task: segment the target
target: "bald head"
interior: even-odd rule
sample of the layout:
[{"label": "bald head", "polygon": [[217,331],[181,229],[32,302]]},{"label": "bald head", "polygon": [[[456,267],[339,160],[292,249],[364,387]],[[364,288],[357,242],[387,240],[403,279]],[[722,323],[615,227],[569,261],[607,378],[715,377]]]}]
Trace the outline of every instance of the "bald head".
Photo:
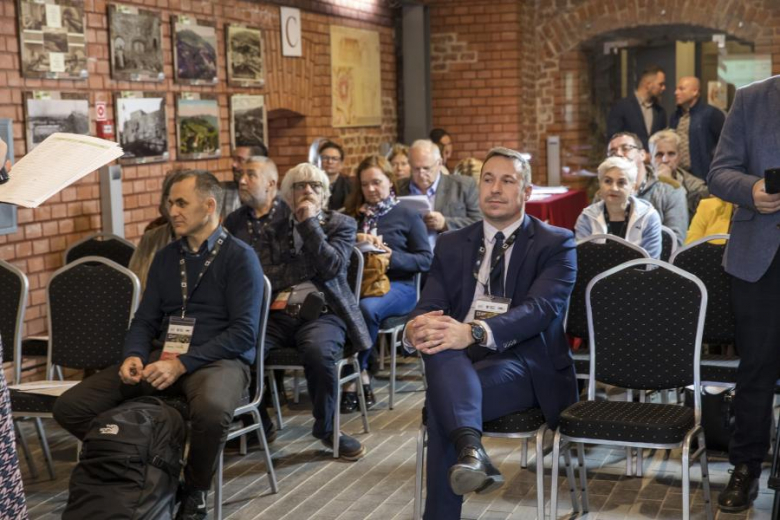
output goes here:
[{"label": "bald head", "polygon": [[700,96],[700,81],[698,78],[691,76],[687,76],[679,79],[675,91],[675,96],[676,104],[687,109],[693,106],[698,100]]}]

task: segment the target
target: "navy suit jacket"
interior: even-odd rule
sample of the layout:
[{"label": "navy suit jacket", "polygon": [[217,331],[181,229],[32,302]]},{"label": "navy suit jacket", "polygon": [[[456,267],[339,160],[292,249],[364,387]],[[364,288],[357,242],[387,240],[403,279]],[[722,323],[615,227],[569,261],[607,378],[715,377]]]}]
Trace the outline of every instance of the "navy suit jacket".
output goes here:
[{"label": "navy suit jacket", "polygon": [[777,115],[780,110],[780,75],[754,83],[737,90],[734,102],[726,119],[708,177],[708,187],[711,194],[739,206],[733,214],[731,231],[724,258],[724,267],[729,274],[749,282],[757,282],[769,268],[780,246],[780,212],[761,214],[755,209],[752,191],[754,184],[763,178],[765,169],[780,167],[780,124]]},{"label": "navy suit jacket", "polygon": [[[721,132],[725,119],[724,113],[717,108],[706,104],[701,98],[690,110],[689,142],[690,168],[691,173],[702,179],[706,179]],[[670,128],[676,129],[683,114],[682,108],[678,106],[670,121]]]},{"label": "navy suit jacket", "polygon": [[[627,131],[636,134],[641,140],[645,150],[649,150],[648,144],[649,138],[640,106],[635,94],[633,93],[627,97],[621,99],[615,103],[609,113],[607,120],[607,140],[608,142],[615,133]],[[665,128],[667,119],[665,109],[656,103],[653,103],[653,119],[650,136],[651,135]]]},{"label": "navy suit jacket", "polygon": [[[568,301],[576,279],[576,244],[571,231],[548,225],[533,217],[526,215],[513,247],[505,284],[507,294],[512,300],[509,311],[502,315],[485,320],[491,330],[499,351],[510,350],[526,361],[530,371],[537,399],[549,424],[556,425],[561,411],[576,401],[578,394],[569,345],[564,332],[563,323]],[[436,245],[433,264],[420,299],[410,318],[438,309],[459,321],[464,321],[471,307],[476,287],[476,281],[473,274],[479,248],[483,240],[483,223],[480,221],[463,229],[441,235]]]}]

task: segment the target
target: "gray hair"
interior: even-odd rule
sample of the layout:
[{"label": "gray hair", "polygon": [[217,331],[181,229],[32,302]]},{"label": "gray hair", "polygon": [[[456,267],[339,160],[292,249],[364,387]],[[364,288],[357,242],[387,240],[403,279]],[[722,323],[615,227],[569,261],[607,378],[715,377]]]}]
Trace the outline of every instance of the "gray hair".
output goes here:
[{"label": "gray hair", "polygon": [[636,184],[638,172],[637,166],[634,162],[619,156],[616,156],[608,158],[599,165],[598,170],[598,178],[600,183],[606,174],[608,172],[614,169],[617,169],[624,173],[632,186]]},{"label": "gray hair", "polygon": [[681,142],[680,136],[678,135],[676,131],[670,129],[666,129],[655,133],[650,137],[649,141],[649,145],[651,156],[654,155],[657,144],[661,141],[669,141],[674,143],[678,150],[680,146]]},{"label": "gray hair", "polygon": [[290,207],[294,209],[294,190],[293,185],[298,182],[307,181],[313,181],[322,183],[322,208],[327,209],[330,195],[329,178],[327,174],[320,168],[310,163],[302,163],[287,171],[283,179],[279,190],[282,198]]},{"label": "gray hair", "polygon": [[245,162],[245,164],[255,163],[263,165],[264,174],[268,177],[278,183],[278,170],[275,162],[271,159],[265,156],[254,155],[248,158]]},{"label": "gray hair", "polygon": [[413,142],[409,149],[409,154],[415,149],[427,149],[433,156],[435,160],[440,160],[442,159],[440,150],[438,146],[432,141],[428,139],[420,139]]},{"label": "gray hair", "polygon": [[512,161],[516,174],[521,181],[523,188],[532,185],[532,173],[527,154],[504,147],[495,147],[488,152],[482,167],[484,171],[484,164],[487,164],[488,160],[494,157],[501,157],[506,158]]}]

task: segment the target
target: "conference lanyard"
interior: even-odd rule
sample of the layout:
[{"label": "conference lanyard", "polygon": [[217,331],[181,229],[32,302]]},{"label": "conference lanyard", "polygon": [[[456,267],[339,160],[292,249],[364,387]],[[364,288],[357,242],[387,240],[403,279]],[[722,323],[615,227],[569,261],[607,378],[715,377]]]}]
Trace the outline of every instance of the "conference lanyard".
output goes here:
[{"label": "conference lanyard", "polygon": [[[490,268],[487,279],[489,282],[491,273],[496,267],[500,259],[513,244],[517,237],[522,226],[520,226],[505,240],[499,251],[492,251]],[[479,272],[486,253],[486,249],[483,238],[483,243],[478,251],[478,255],[474,269],[473,274],[478,283],[482,283],[479,278]],[[486,287],[488,287],[489,283],[485,283]]]},{"label": "conference lanyard", "polygon": [[[258,218],[258,228],[256,233],[255,231],[255,226],[251,215],[247,215],[247,225],[250,238],[250,246],[253,248],[265,229],[273,220],[278,204],[278,198],[273,201],[272,207],[269,213],[260,219],[264,219],[261,225]],[[250,207],[250,212],[254,211]]]},{"label": "conference lanyard", "polygon": [[[213,249],[210,253],[201,269],[196,281],[189,295],[190,298],[200,284],[201,281],[206,272],[218,254],[227,236],[226,232],[222,230]],[[186,314],[186,310],[188,302],[188,289],[187,272],[185,260],[185,254],[182,250],[180,261],[180,268],[182,299],[182,304],[181,317],[184,318]]]}]

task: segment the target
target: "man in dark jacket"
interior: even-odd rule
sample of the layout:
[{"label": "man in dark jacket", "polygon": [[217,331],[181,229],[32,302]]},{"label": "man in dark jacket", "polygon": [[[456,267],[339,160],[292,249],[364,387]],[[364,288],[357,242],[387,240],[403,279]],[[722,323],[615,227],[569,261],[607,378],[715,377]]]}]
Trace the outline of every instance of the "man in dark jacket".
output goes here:
[{"label": "man in dark jacket", "polygon": [[651,66],[642,71],[636,91],[627,97],[619,100],[612,108],[607,119],[607,139],[611,139],[615,134],[622,132],[630,132],[639,136],[644,149],[647,150],[649,137],[656,132],[666,127],[667,117],[665,110],[659,103],[659,98],[665,90],[665,74],[659,66]]},{"label": "man in dark jacket", "polygon": [[[357,439],[333,431],[332,417],[336,404],[337,379],[333,365],[341,358],[347,337],[357,352],[370,349],[371,343],[365,323],[347,278],[349,263],[356,236],[356,222],[351,218],[336,212],[327,211],[329,192],[328,175],[314,165],[303,163],[289,170],[282,181],[280,193],[292,212],[289,219],[276,219],[265,228],[263,237],[270,259],[262,265],[272,285],[273,298],[266,336],[266,348],[292,347],[300,351],[304,361],[304,370],[315,418],[312,433],[328,447],[333,446],[333,435],[339,435],[339,456],[346,460],[359,460],[366,450]],[[320,293],[325,302],[318,303],[318,317],[301,313],[304,302],[316,300]]]}]

